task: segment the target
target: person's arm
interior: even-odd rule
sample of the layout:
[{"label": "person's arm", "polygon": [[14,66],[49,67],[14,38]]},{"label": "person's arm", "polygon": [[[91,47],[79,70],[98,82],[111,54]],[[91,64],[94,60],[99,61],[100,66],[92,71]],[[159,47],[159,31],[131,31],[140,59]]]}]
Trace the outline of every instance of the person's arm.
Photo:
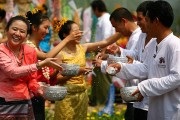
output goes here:
[{"label": "person's arm", "polygon": [[111,36],[104,40],[102,40],[98,42],[91,43],[87,43],[83,44],[83,46],[85,49],[85,51],[95,51],[99,49],[100,48],[98,47],[103,48],[117,41],[121,36],[121,34],[119,33],[115,33],[115,34]]},{"label": "person's arm", "polygon": [[116,74],[117,77],[121,79],[127,80],[136,79],[146,79],[148,74],[148,70],[147,65],[144,64],[139,62],[138,62],[131,64],[123,63],[119,63],[119,64],[121,67],[120,71]]},{"label": "person's arm", "polygon": [[37,71],[37,68],[35,63],[30,65],[20,66],[20,67],[13,61],[12,60],[4,51],[0,50],[0,61],[1,71],[5,73],[5,74],[11,78],[17,78],[22,76],[26,76],[27,75],[32,73],[30,72],[34,72]]},{"label": "person's arm", "polygon": [[[6,55],[8,54],[6,53],[2,50],[0,50],[0,61],[1,71],[8,76],[13,79],[19,78],[20,77],[29,75],[33,72],[35,72],[39,69],[44,66],[50,66],[57,69],[61,70],[62,68],[54,62],[52,61],[56,59],[54,58],[48,58],[42,61],[35,63],[27,65],[19,66],[16,65],[18,64],[14,62],[10,57],[10,56]],[[37,54],[35,50],[34,53],[32,51],[32,54]]]},{"label": "person's arm", "polygon": [[[28,88],[30,91],[31,92],[36,93],[34,94],[38,94],[39,91],[37,91],[41,88],[40,87],[37,81],[37,72],[32,72],[29,76],[30,80],[28,82]],[[31,63],[36,63],[37,59],[37,55],[35,54],[31,54],[33,55]]]},{"label": "person's arm", "polygon": [[43,60],[47,58],[52,58],[56,56],[62,49],[66,44],[72,40],[74,40],[81,37],[82,36],[82,32],[76,32],[78,31],[74,32],[73,32],[69,35],[56,46],[51,50],[47,53],[42,52],[37,49],[36,50],[38,58],[38,59]]},{"label": "person's arm", "polygon": [[169,60],[169,64],[168,62],[170,68],[168,69],[170,70],[168,75],[160,78],[153,78],[143,81],[142,82],[138,84],[138,88],[142,95],[145,96],[156,96],[164,94],[169,92],[173,90],[178,88],[180,85],[180,49],[179,51],[175,51],[175,53],[173,54],[169,54],[173,56],[169,57],[173,60]]}]

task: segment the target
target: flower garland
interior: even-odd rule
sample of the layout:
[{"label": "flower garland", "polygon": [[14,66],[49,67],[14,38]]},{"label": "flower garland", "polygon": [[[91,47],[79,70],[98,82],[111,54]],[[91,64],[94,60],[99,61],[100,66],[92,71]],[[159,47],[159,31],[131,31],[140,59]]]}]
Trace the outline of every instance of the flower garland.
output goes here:
[{"label": "flower garland", "polygon": [[[48,80],[50,79],[50,68],[46,66],[41,68],[43,76]],[[41,52],[41,50],[37,48],[37,47],[32,41],[28,40],[27,39],[26,44],[27,44],[36,49],[40,50]]]},{"label": "flower garland", "polygon": [[42,72],[44,77],[49,80],[50,78],[50,71],[49,67],[45,66],[46,67],[42,67]]}]

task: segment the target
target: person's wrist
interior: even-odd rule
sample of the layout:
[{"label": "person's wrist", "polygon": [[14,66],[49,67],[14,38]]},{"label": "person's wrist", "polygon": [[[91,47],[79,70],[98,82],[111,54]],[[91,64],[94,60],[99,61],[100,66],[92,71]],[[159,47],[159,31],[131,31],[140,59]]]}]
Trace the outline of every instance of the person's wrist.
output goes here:
[{"label": "person's wrist", "polygon": [[37,69],[41,69],[40,63],[38,61],[36,64]]}]

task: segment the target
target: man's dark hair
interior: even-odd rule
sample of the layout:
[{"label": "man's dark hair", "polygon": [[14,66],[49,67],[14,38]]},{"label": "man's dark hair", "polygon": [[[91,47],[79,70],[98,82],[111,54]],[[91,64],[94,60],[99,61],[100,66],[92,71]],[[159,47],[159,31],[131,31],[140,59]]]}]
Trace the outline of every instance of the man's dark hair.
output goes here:
[{"label": "man's dark hair", "polygon": [[113,11],[110,17],[110,21],[112,19],[114,19],[114,21],[119,22],[121,22],[122,18],[124,18],[130,21],[134,21],[133,17],[131,13],[128,9],[124,8],[117,8],[117,9]]},{"label": "man's dark hair", "polygon": [[91,4],[92,9],[94,10],[98,10],[100,12],[106,12],[107,11],[105,3],[101,0],[94,0]]},{"label": "man's dark hair", "polygon": [[136,12],[142,12],[143,14],[143,16],[145,16],[147,11],[147,6],[151,3],[153,3],[153,1],[145,1],[141,3],[140,3],[136,10]]},{"label": "man's dark hair", "polygon": [[158,1],[154,1],[154,2],[149,4],[147,7],[147,17],[149,17],[151,21],[154,21],[157,17],[159,20],[164,26],[168,28],[171,27],[172,24],[174,19],[174,15],[173,10],[171,6],[167,1],[160,0]]}]

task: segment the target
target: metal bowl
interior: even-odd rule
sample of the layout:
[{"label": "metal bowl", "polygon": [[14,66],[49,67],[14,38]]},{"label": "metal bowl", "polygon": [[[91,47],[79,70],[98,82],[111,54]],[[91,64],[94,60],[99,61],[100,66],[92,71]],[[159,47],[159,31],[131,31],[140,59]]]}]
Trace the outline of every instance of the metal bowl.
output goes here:
[{"label": "metal bowl", "polygon": [[64,99],[67,93],[67,87],[61,86],[43,86],[43,95],[45,99],[53,101],[58,101],[63,99],[63,97]]},{"label": "metal bowl", "polygon": [[130,87],[124,87],[120,89],[120,93],[123,100],[127,102],[133,102],[137,101],[138,95],[137,94],[134,96],[132,96],[132,94],[137,88],[137,86],[132,86]]},{"label": "metal bowl", "polygon": [[120,57],[115,56],[111,57],[108,57],[107,59],[107,63],[110,64],[118,62],[127,63],[128,61],[127,57]]},{"label": "metal bowl", "polygon": [[61,73],[62,75],[67,76],[72,76],[77,75],[79,70],[80,66],[76,64],[68,64],[62,63],[64,64],[60,64],[63,68],[62,72]]}]

